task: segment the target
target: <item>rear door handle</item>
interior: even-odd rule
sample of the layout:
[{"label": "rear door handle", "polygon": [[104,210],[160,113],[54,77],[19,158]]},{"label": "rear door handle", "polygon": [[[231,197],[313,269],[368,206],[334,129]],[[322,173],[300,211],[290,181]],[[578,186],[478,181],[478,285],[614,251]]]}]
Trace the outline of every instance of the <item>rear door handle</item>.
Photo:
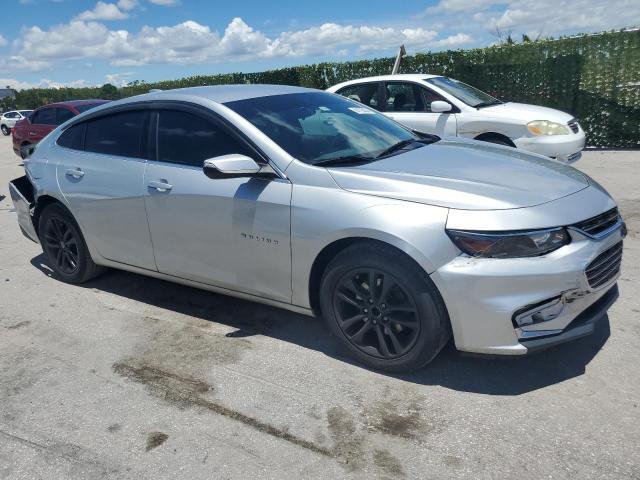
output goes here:
[{"label": "rear door handle", "polygon": [[156,190],[160,192],[166,192],[171,190],[173,186],[172,185],[168,183],[164,179],[160,181],[151,181],[148,183],[148,187]]},{"label": "rear door handle", "polygon": [[81,178],[86,174],[79,168],[75,168],[77,169],[67,169],[65,173],[68,177],[69,176],[73,177],[77,179]]}]

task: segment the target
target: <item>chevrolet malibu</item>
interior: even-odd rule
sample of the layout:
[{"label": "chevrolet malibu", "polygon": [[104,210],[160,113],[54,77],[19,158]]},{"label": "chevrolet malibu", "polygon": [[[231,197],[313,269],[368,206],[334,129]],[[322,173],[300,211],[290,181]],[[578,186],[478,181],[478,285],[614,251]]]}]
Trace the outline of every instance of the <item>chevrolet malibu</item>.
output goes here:
[{"label": "chevrolet malibu", "polygon": [[501,101],[482,91],[454,79],[438,75],[402,74],[366,78],[345,82],[327,89],[356,100],[380,111],[397,121],[415,130],[427,133],[465,137],[510,146],[544,155],[571,164],[580,159],[585,143],[585,134],[578,122],[571,115],[555,109],[519,103]]},{"label": "chevrolet malibu", "polygon": [[376,111],[341,96],[315,90],[287,86],[243,85],[192,88],[151,93],[101,106],[67,121],[46,137],[25,162],[26,175],[11,182],[10,190],[24,235],[41,244],[52,271],[63,281],[80,284],[93,278],[108,266],[322,317],[341,345],[357,360],[370,367],[392,371],[415,369],[431,361],[453,335],[456,348],[466,352],[519,356],[589,334],[616,298],[625,228],[614,201],[601,186],[579,171],[548,158],[482,142],[418,135]]}]

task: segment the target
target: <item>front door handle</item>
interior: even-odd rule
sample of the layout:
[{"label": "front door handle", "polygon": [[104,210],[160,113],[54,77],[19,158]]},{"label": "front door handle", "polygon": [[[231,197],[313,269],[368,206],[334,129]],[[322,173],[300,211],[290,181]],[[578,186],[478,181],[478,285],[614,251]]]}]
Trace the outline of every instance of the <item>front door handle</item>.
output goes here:
[{"label": "front door handle", "polygon": [[148,187],[156,190],[159,192],[166,192],[171,190],[173,186],[172,185],[168,183],[164,179],[160,181],[151,181],[148,183]]},{"label": "front door handle", "polygon": [[36,134],[36,132],[29,132],[30,137],[31,136],[35,136]]},{"label": "front door handle", "polygon": [[67,169],[65,173],[68,176],[74,177],[74,178],[78,179],[82,178],[85,174],[80,168],[77,168],[73,169]]}]

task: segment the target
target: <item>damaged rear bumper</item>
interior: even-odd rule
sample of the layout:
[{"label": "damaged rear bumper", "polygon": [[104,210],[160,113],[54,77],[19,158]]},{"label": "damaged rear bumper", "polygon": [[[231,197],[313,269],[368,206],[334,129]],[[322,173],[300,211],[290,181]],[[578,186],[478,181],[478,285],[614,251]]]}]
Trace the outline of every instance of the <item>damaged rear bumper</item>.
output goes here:
[{"label": "damaged rear bumper", "polygon": [[18,218],[18,223],[23,234],[32,241],[40,243],[33,222],[33,213],[35,205],[34,192],[33,186],[26,175],[9,181],[9,190]]}]

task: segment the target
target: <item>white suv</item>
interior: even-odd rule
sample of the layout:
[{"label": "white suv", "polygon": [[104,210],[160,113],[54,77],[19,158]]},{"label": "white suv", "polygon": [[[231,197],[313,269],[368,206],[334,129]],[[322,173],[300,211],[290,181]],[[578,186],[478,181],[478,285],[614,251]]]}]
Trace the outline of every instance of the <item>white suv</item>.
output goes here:
[{"label": "white suv", "polygon": [[34,110],[15,110],[3,113],[0,117],[0,129],[3,135],[8,136],[11,132],[17,122],[29,116]]},{"label": "white suv", "polygon": [[448,77],[423,74],[401,74],[372,77],[349,81],[330,87],[327,91],[340,94],[380,111],[399,122],[419,132],[470,138],[520,148],[570,163],[577,161],[585,144],[585,134],[575,118],[566,113],[546,107],[501,101],[473,87]]}]

